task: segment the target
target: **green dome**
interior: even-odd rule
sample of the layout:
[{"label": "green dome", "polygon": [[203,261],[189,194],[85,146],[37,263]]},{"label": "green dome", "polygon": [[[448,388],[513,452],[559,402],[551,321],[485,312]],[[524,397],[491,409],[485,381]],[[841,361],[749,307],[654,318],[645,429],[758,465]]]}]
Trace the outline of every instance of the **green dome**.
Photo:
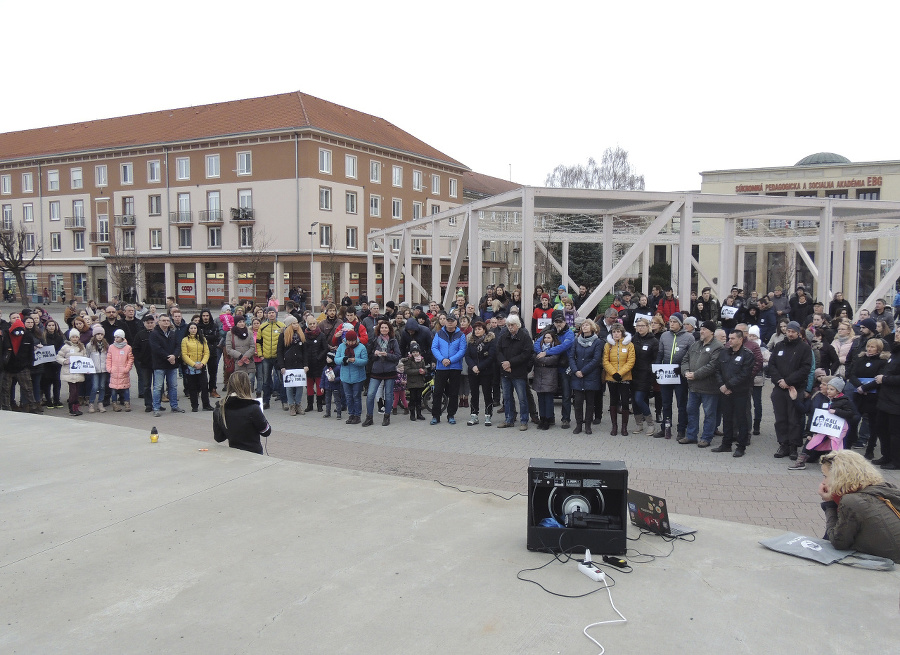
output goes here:
[{"label": "green dome", "polygon": [[819,152],[805,157],[796,163],[795,166],[809,166],[833,164],[847,164],[852,162],[845,157],[835,153],[827,152]]}]

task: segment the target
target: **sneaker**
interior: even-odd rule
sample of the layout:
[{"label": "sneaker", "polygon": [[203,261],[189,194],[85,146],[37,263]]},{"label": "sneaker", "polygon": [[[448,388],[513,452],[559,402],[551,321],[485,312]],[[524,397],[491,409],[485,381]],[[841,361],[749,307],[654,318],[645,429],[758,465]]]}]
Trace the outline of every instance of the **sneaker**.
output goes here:
[{"label": "sneaker", "polygon": [[509,423],[504,420],[504,421],[498,424],[496,428],[508,428],[513,426],[513,424]]},{"label": "sneaker", "polygon": [[561,429],[569,429],[570,427],[570,421],[568,420],[562,420],[561,423]]},{"label": "sneaker", "polygon": [[160,417],[161,415],[160,411],[158,410],[154,410],[154,417]]},{"label": "sneaker", "polygon": [[775,458],[783,458],[789,455],[789,447],[785,444],[781,444],[778,449],[774,455]]},{"label": "sneaker", "polygon": [[789,465],[788,468],[790,470],[804,470],[806,467],[806,463],[805,459],[798,458],[798,460]]},{"label": "sneaker", "polygon": [[697,444],[699,448],[706,448],[710,447],[711,443],[712,442],[708,441],[700,440]]},{"label": "sneaker", "polygon": [[456,423],[455,417],[448,417],[447,421],[448,421],[449,424],[453,425],[457,424]]},{"label": "sneaker", "polygon": [[477,425],[479,421],[478,416],[477,414],[471,414],[470,418],[467,422],[467,425],[470,426]]},{"label": "sneaker", "polygon": [[522,423],[521,425],[520,423],[519,430],[522,431],[527,431],[528,429],[528,424],[526,423]]},{"label": "sneaker", "polygon": [[170,411],[177,413],[185,413],[185,410],[180,407],[174,406],[176,407],[170,407]]},{"label": "sneaker", "polygon": [[680,444],[695,444],[698,442],[687,439],[687,437],[682,437],[676,440]]},{"label": "sneaker", "polygon": [[289,405],[286,403],[282,403],[282,407],[283,411],[288,411],[289,409]]},{"label": "sneaker", "polygon": [[492,424],[491,417],[492,419],[491,415],[487,415],[485,416],[484,425],[487,426],[491,426]]},{"label": "sneaker", "polygon": [[435,425],[439,423],[440,423],[440,419],[433,417],[430,422],[430,425]]}]

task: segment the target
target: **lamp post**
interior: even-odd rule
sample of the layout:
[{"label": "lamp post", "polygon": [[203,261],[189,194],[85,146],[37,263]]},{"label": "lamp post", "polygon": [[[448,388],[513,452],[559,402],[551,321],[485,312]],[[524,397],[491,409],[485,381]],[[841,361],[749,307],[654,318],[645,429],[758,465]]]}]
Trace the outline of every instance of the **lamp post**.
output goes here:
[{"label": "lamp post", "polygon": [[310,297],[310,306],[314,308],[314,236],[316,232],[314,229],[317,224],[318,226],[318,220],[310,224],[310,230],[308,233],[310,237],[310,291],[309,289]]}]

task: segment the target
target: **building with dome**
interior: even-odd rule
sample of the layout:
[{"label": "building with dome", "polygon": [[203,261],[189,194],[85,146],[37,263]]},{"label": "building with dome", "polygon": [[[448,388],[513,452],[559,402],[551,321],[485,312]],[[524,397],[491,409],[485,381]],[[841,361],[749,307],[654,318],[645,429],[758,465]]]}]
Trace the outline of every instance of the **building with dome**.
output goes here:
[{"label": "building with dome", "polygon": [[[830,152],[818,152],[802,158],[792,166],[702,171],[701,192],[706,193],[792,197],[869,200],[900,200],[900,161],[853,162],[845,156]],[[757,218],[739,219],[738,233],[756,241],[739,247],[737,280],[722,280],[722,286],[739,285],[748,290],[771,290],[778,285],[791,289],[802,283],[810,289],[814,281],[808,264],[815,265],[818,226],[816,222],[775,218],[764,222]],[[865,300],[900,257],[900,231],[896,223],[859,220],[846,234],[843,261],[844,296],[856,306]],[[699,249],[695,246],[695,256],[702,269],[717,270],[718,253],[714,247]],[[704,227],[695,225],[695,231]]]}]

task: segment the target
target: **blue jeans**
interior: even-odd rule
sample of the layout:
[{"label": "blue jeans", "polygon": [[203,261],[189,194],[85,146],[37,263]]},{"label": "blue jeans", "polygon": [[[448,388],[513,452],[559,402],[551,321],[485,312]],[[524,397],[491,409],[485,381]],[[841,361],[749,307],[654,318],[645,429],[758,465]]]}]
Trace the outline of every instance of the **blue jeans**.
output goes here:
[{"label": "blue jeans", "polygon": [[571,377],[565,371],[565,369],[559,369],[558,376],[559,389],[562,397],[561,420],[565,422],[569,422],[571,417],[572,401],[572,396]]},{"label": "blue jeans", "polygon": [[287,403],[287,398],[284,389],[280,371],[277,367],[277,359],[273,358],[264,358],[262,362],[263,384],[263,398],[264,404],[269,403],[273,394],[280,399],[282,403]]},{"label": "blue jeans", "polygon": [[546,419],[555,419],[554,410],[554,392],[538,392],[537,395],[538,399],[539,417]]},{"label": "blue jeans", "polygon": [[529,413],[527,393],[527,379],[523,378],[512,378],[505,376],[501,376],[501,384],[503,392],[505,419],[507,423],[514,424],[516,420],[515,402],[513,396],[514,389],[519,402],[519,416],[523,424],[527,424],[529,419]]},{"label": "blue jeans", "polygon": [[[713,439],[716,425],[719,394],[697,393],[690,391],[687,403],[687,416],[688,420],[685,437],[689,441],[693,442],[698,440],[699,424],[699,410],[702,403],[704,413],[703,432],[699,437],[701,441],[709,442]],[[741,405],[741,411],[746,413],[746,405]]]},{"label": "blue jeans", "polygon": [[289,386],[284,388],[288,405],[300,404],[303,401],[306,394],[306,386]]},{"label": "blue jeans", "polygon": [[111,388],[111,402],[130,402],[130,388],[119,389]]},{"label": "blue jeans", "polygon": [[168,387],[168,395],[170,403],[170,408],[174,409],[178,408],[177,397],[178,368],[171,369],[153,369],[153,411],[160,411],[162,392],[164,381]]},{"label": "blue jeans", "polygon": [[341,382],[344,393],[347,410],[350,415],[360,416],[362,412],[361,395],[364,381],[354,382],[356,383]]},{"label": "blue jeans", "polygon": [[367,395],[367,415],[373,415],[379,387],[383,384],[385,401],[384,412],[384,416],[389,416],[391,412],[393,404],[393,391],[395,379],[393,378],[385,380],[371,378],[369,384]]},{"label": "blue jeans", "polygon": [[96,393],[98,403],[103,401],[105,387],[108,382],[109,374],[107,373],[96,373],[91,375],[91,384],[88,399],[88,403],[93,403]]},{"label": "blue jeans", "polygon": [[677,385],[660,385],[663,403],[663,419],[664,425],[667,419],[673,427],[675,424],[673,410],[673,394],[678,410],[678,417],[677,428],[680,430],[685,430],[687,426],[687,402],[688,390],[686,384],[682,383]]},{"label": "blue jeans", "polygon": [[648,397],[649,391],[634,390],[633,399],[633,405],[636,414],[650,417],[651,413],[648,401]]}]

